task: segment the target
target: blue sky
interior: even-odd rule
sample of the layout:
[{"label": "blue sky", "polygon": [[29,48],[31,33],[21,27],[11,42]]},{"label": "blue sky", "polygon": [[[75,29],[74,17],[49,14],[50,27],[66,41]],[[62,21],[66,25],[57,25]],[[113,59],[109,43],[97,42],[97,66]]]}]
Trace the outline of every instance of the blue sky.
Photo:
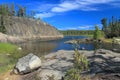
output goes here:
[{"label": "blue sky", "polygon": [[14,2],[15,4],[19,4],[27,7],[28,12],[30,11],[34,11],[36,12],[35,17],[37,18],[39,17],[44,21],[54,26],[60,30],[92,30],[94,29],[94,25],[99,25],[100,29],[102,27],[101,23],[101,19],[105,17],[109,19],[113,16],[117,17],[117,19],[120,15],[120,0],[0,0],[0,3],[10,3]]}]

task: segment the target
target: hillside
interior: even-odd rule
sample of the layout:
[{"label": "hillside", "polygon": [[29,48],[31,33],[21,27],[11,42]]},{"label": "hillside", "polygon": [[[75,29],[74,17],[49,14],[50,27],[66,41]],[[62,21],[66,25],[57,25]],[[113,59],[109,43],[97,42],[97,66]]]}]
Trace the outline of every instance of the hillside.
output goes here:
[{"label": "hillside", "polygon": [[6,34],[12,36],[21,38],[26,39],[42,39],[40,40],[49,39],[47,40],[62,38],[63,36],[57,29],[50,25],[44,22],[39,20],[31,19],[20,17],[10,17],[8,18],[7,18],[4,24],[5,24],[6,32]]}]

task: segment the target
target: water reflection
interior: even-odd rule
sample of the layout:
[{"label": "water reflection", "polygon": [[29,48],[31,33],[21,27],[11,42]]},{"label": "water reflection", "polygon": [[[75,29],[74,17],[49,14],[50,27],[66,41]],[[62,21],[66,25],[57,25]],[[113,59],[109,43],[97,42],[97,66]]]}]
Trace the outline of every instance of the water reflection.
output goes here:
[{"label": "water reflection", "polygon": [[[87,37],[85,36],[65,36],[63,39],[50,41],[45,41],[41,42],[41,41],[28,42],[21,44],[18,45],[21,46],[26,53],[31,53],[31,52],[40,56],[43,55],[48,54],[48,53],[60,50],[73,50],[74,49],[73,45],[69,44],[65,44],[64,42],[69,40],[76,39],[82,39]],[[112,48],[112,44],[106,43],[86,43],[88,44],[82,43],[84,44],[79,44],[80,48],[78,49],[82,50],[83,48],[87,50],[92,50],[99,49],[103,48],[104,49],[112,50],[113,46]],[[117,46],[116,46],[117,48],[119,47]]]},{"label": "water reflection", "polygon": [[39,56],[44,55],[48,53],[53,51],[57,46],[57,45],[55,42],[54,44],[49,42],[29,42],[25,43],[19,44],[20,48],[21,46],[24,52],[25,51],[27,53],[33,53],[38,55]]}]

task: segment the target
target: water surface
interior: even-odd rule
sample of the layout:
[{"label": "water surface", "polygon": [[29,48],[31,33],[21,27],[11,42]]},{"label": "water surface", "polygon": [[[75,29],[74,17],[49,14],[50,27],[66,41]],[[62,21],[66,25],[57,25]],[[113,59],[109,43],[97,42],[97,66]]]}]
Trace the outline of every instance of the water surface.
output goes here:
[{"label": "water surface", "polygon": [[[33,53],[39,55],[39,56],[47,54],[51,52],[54,52],[60,50],[74,50],[74,49],[73,45],[64,43],[66,41],[74,39],[79,39],[88,38],[85,36],[66,36],[63,38],[58,40],[46,41],[38,41],[40,40],[36,41],[30,41],[25,43],[19,44],[20,48],[21,46],[23,50],[27,53]],[[78,49],[82,50],[80,49],[85,48],[87,50],[93,50],[97,48],[112,49],[112,44],[106,44],[108,43],[100,45],[98,43],[97,45],[92,43],[87,43],[89,44],[79,44],[80,48]]]}]

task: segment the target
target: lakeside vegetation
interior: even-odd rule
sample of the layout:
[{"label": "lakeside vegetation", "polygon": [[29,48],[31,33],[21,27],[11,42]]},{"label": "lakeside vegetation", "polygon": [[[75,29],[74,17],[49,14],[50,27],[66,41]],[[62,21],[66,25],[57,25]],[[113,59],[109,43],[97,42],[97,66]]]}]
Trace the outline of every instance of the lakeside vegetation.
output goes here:
[{"label": "lakeside vegetation", "polygon": [[14,51],[17,50],[17,46],[13,45],[9,43],[0,43],[0,54],[5,54],[10,53],[8,54],[13,54]]},{"label": "lakeside vegetation", "polygon": [[91,36],[92,37],[94,33],[94,30],[60,30],[61,33],[65,36]]},{"label": "lakeside vegetation", "polygon": [[[119,18],[115,18],[113,15],[111,19],[103,18],[101,21],[101,22],[103,26],[102,31],[104,32],[105,36],[105,38],[111,38],[116,37],[120,37],[120,16]],[[109,21],[108,22],[108,20],[109,20]]]},{"label": "lakeside vegetation", "polygon": [[64,80],[89,80],[91,79],[87,76],[83,76],[80,74],[84,71],[88,71],[89,69],[89,63],[87,59],[87,57],[86,57],[81,53],[79,51],[79,47],[80,47],[77,43],[73,43],[74,51],[74,67],[67,71],[66,76],[65,74]]},{"label": "lakeside vegetation", "polygon": [[119,38],[120,36],[120,18],[115,18],[113,15],[111,20],[110,18],[108,23],[107,19],[108,20],[109,19],[105,18],[101,19],[101,23],[103,27],[102,26],[102,30],[99,29],[99,26],[96,25],[95,28],[95,30],[61,30],[60,32],[65,36],[89,36],[90,38],[97,39],[101,39],[105,42],[110,43],[112,43],[113,38],[116,37],[114,38]]},{"label": "lakeside vegetation", "polygon": [[18,58],[21,58],[19,57],[23,56],[23,52],[20,50],[19,50],[17,46],[9,43],[0,43],[0,73],[2,73],[12,69],[14,66]]}]

